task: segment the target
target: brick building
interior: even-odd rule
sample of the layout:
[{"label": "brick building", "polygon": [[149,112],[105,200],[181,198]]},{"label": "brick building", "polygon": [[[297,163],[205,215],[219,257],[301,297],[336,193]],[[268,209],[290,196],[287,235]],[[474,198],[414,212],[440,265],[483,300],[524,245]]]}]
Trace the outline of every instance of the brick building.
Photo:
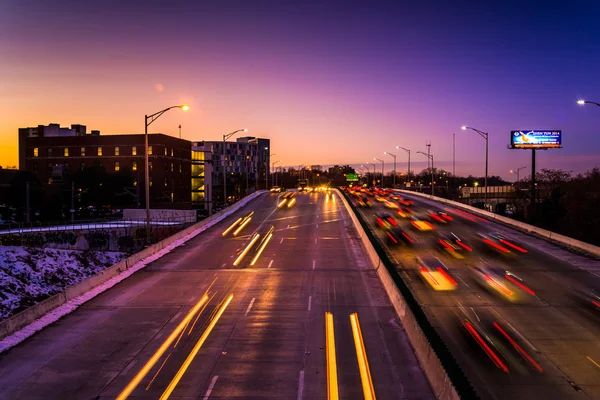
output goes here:
[{"label": "brick building", "polygon": [[[64,128],[55,123],[50,125],[19,129],[19,168],[33,172],[42,183],[49,185],[61,183],[69,180],[69,176],[78,170],[96,163],[101,164],[107,172],[119,171],[128,168],[134,179],[134,185],[141,188],[140,204],[144,205],[145,151],[144,134],[121,134],[101,136],[99,131],[86,132],[86,125],[71,125],[71,128]],[[149,134],[149,155],[151,208],[191,208],[191,142],[162,134]]]}]

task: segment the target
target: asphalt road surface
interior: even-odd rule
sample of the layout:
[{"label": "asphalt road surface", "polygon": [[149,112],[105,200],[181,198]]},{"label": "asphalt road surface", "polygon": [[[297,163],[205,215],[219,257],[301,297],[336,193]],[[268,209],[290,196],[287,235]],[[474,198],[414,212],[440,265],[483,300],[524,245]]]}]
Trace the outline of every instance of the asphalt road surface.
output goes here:
[{"label": "asphalt road surface", "polygon": [[[373,207],[360,209],[367,221],[379,237],[425,311],[481,397],[493,399],[600,399],[600,305],[595,306],[578,294],[600,289],[600,262],[567,251],[547,242],[510,229],[495,223],[472,217],[448,206],[415,196],[407,195],[415,202],[413,208],[417,216],[429,210],[445,212],[454,219],[447,224],[433,223],[435,232],[421,232],[414,230],[410,220],[403,219],[372,198]],[[472,267],[482,263],[507,270],[518,276],[535,295],[527,294],[522,303],[511,302],[501,293],[478,283]],[[419,274],[417,258],[428,254],[438,257],[448,268],[457,285],[457,290],[446,292],[434,291]],[[376,224],[374,213],[389,211],[404,229],[418,241],[411,247],[406,245],[396,246]],[[503,370],[466,329],[459,318],[466,315],[485,329],[479,336],[488,335],[506,358],[500,362],[508,371]],[[457,259],[437,245],[436,232],[455,233],[474,249],[463,259]],[[524,248],[528,253],[513,251],[509,256],[488,250],[477,233],[501,232],[512,243]],[[493,325],[494,321],[512,338],[512,343]]]},{"label": "asphalt road surface", "polygon": [[[340,399],[363,399],[356,346],[350,319],[357,312],[374,389],[378,399],[430,399],[434,397],[381,284],[369,264],[348,214],[339,198],[329,198],[323,193],[300,194],[294,207],[277,208],[277,194],[263,195],[235,214],[128,278],[14,348],[0,355],[0,399],[101,399],[128,398],[143,399],[325,399],[334,379],[328,379],[326,353],[326,312],[332,315],[338,389]],[[237,236],[222,234],[232,223],[250,211],[254,211],[252,219]],[[234,262],[251,241],[255,232],[261,235],[247,255],[234,267]],[[273,233],[254,265],[250,264],[272,225]]]}]

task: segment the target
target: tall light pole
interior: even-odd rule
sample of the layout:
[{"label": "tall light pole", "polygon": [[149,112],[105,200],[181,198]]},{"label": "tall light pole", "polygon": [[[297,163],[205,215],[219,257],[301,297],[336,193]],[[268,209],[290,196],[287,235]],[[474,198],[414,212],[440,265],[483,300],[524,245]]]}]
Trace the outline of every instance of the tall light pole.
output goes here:
[{"label": "tall light pole", "polygon": [[517,175],[517,182],[521,181],[520,180],[520,170],[528,168],[525,166],[521,166],[523,167],[519,167],[514,170],[510,170],[510,173],[516,173]]},{"label": "tall light pole", "polygon": [[410,150],[400,146],[396,146],[397,149],[401,149],[408,153],[408,165],[407,178],[407,182],[410,182],[410,168],[411,156],[411,152]]},{"label": "tall light pole", "polygon": [[486,143],[486,164],[485,168],[484,199],[484,209],[487,209],[487,202],[488,182],[487,184],[488,178],[488,142],[489,134],[480,130],[470,127],[466,126],[462,126],[461,129],[464,130],[470,129],[476,132],[482,137],[485,139]]},{"label": "tall light pole", "polygon": [[239,132],[245,132],[249,129],[245,128],[244,129],[240,129],[235,131],[228,134],[223,135],[223,149],[222,153],[223,157],[223,162],[224,194],[224,204],[226,207],[227,203],[227,189],[226,191],[227,185],[226,181],[227,177],[227,164],[226,160],[225,153],[226,140],[233,136],[234,135]]},{"label": "tall light pole", "polygon": [[[272,187],[275,186],[275,181],[276,173],[272,172]],[[280,160],[279,160],[272,162],[272,170],[276,169],[275,168],[275,164],[280,162]]]},{"label": "tall light pole", "polygon": [[367,165],[373,166],[373,180],[376,181],[375,176],[375,172],[376,166],[373,164],[369,162],[366,162]]},{"label": "tall light pole", "polygon": [[[265,156],[265,190],[268,190],[268,182],[269,168],[269,164]],[[277,154],[272,153],[274,154],[269,153],[269,160],[274,156]],[[265,147],[265,150],[267,151],[270,149],[267,147]]]},{"label": "tall light pole", "polygon": [[592,101],[590,101],[582,100],[582,99],[577,101],[577,104],[582,105],[589,104],[593,104],[597,106],[600,106],[600,103]]},{"label": "tall light pole", "polygon": [[431,183],[432,197],[434,194],[434,158],[432,154],[428,154],[421,151],[418,151],[416,152],[425,155],[430,161],[431,159]]},{"label": "tall light pole", "polygon": [[390,155],[394,160],[393,177],[393,186],[395,189],[395,185],[396,169],[396,155],[388,152],[384,152],[384,154]]},{"label": "tall light pole", "polygon": [[185,111],[189,110],[189,107],[186,105],[175,105],[167,108],[150,115],[145,115],[145,187],[146,209],[146,240],[149,241],[150,237],[150,193],[149,186],[150,188],[149,159],[149,145],[148,126],[151,124],[166,112],[174,108],[179,108]]},{"label": "tall light pole", "polygon": [[374,160],[380,161],[382,165],[382,173],[381,184],[381,188],[383,188],[384,184],[384,161],[376,157],[374,157]]}]

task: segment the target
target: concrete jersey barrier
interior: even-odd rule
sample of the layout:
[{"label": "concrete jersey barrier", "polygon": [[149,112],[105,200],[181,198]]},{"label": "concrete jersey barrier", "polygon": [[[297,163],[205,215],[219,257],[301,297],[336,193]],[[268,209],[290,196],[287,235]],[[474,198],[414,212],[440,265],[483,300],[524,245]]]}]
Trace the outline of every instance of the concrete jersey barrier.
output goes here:
[{"label": "concrete jersey barrier", "polygon": [[[97,295],[105,291],[138,270],[144,267],[148,258],[154,256],[163,251],[162,256],[224,219],[267,191],[257,191],[236,203],[205,219],[155,244],[151,245],[139,252],[60,292],[0,322],[0,353],[17,344],[56,320],[72,311],[80,305],[90,300]],[[118,278],[120,274],[125,274],[133,270],[133,272],[119,280],[107,285],[111,279]],[[90,291],[102,287],[90,296],[86,296]],[[63,310],[59,310],[62,306]]]},{"label": "concrete jersey barrier", "polygon": [[336,189],[336,193],[341,199],[353,222],[365,250],[382,284],[407,334],[409,340],[421,365],[437,399],[442,400],[457,400],[461,398],[458,393],[440,360],[437,356],[428,339],[392,277],[382,261],[360,222],[343,194]]},{"label": "concrete jersey barrier", "polygon": [[600,258],[600,247],[575,239],[547,230],[502,216],[468,205],[443,198],[422,193],[403,190],[396,190],[402,193],[413,195],[441,203],[451,205],[468,211],[472,213],[529,234],[534,234],[551,242],[555,242],[563,245],[572,248],[586,252]]}]

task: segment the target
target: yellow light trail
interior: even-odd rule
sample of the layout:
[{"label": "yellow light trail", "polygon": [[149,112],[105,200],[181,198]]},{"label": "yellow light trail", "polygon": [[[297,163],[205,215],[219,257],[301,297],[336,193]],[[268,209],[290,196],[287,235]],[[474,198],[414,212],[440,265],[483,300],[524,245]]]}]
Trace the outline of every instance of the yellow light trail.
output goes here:
[{"label": "yellow light trail", "polygon": [[208,326],[176,374],[160,398],[160,400],[167,400],[183,376],[205,341],[220,318],[225,310],[233,299],[233,294],[230,294]]},{"label": "yellow light trail", "polygon": [[121,400],[127,399],[129,396],[165,352],[171,344],[178,336],[180,332],[184,329],[195,314],[203,305],[208,299],[208,295],[205,294],[180,323],[171,334],[154,354],[118,396],[116,399]]},{"label": "yellow light trail", "polygon": [[245,226],[249,223],[252,218],[250,217],[247,218],[247,219],[243,221],[239,227],[234,231],[233,236],[237,236]]},{"label": "yellow light trail", "polygon": [[253,259],[250,264],[252,266],[254,265],[272,237],[273,235],[271,232],[266,238],[263,243],[259,248],[258,252],[257,253]]},{"label": "yellow light trail", "polygon": [[243,220],[244,219],[240,217],[229,227],[222,233],[222,236],[226,236],[229,232]]},{"label": "yellow light trail", "polygon": [[260,236],[257,232],[248,245],[244,250],[238,257],[234,262],[233,265],[236,266],[240,263],[245,256],[256,242]]},{"label": "yellow light trail", "polygon": [[354,339],[359,368],[363,390],[365,400],[375,400],[376,398],[372,380],[363,339],[357,313],[352,313],[350,316],[350,320]]},{"label": "yellow light trail", "polygon": [[336,353],[335,349],[334,326],[332,313],[326,311],[325,315],[326,329],[326,352],[327,374],[327,388],[328,400],[339,400],[338,387],[337,374]]},{"label": "yellow light trail", "polygon": [[591,357],[587,356],[585,357],[590,360],[593,364],[600,368],[600,365],[594,361]]},{"label": "yellow light trail", "polygon": [[280,208],[284,206],[287,201],[287,198],[284,198],[283,200],[278,203],[277,207]]},{"label": "yellow light trail", "polygon": [[291,199],[290,202],[289,202],[287,207],[290,208],[296,203],[296,199],[295,197]]}]

